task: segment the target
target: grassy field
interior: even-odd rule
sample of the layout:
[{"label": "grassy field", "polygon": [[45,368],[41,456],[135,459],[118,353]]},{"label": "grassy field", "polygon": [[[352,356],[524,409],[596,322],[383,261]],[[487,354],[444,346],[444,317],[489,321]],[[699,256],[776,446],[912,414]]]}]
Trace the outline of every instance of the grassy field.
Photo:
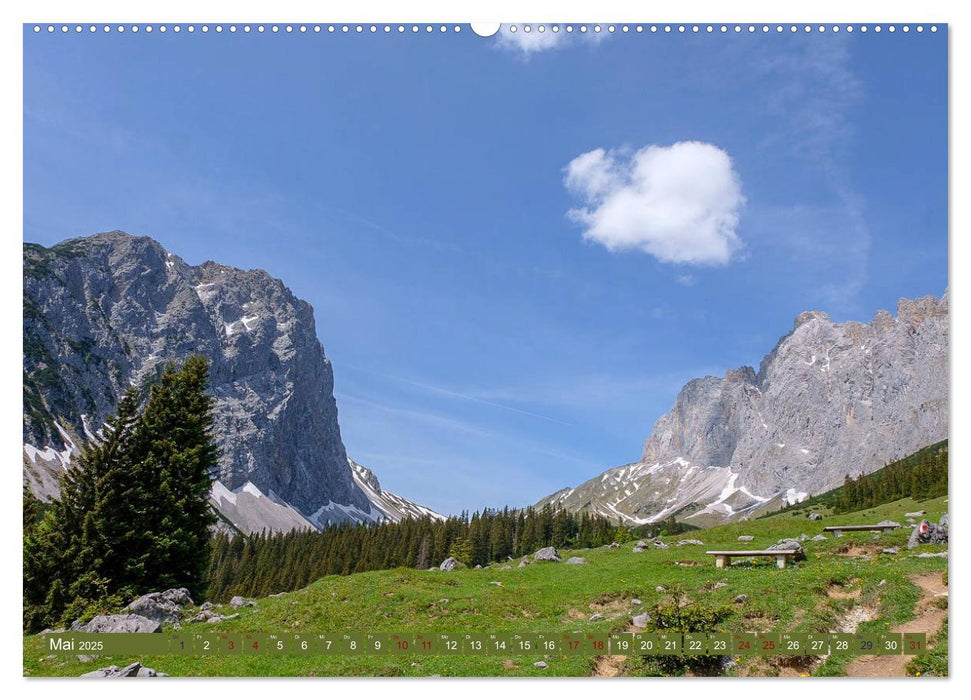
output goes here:
[{"label": "grassy field", "polygon": [[[910,531],[903,513],[923,509],[934,522],[948,509],[945,497],[921,502],[906,499],[856,513],[835,516],[809,521],[805,510],[790,511],[769,518],[720,526],[666,539],[671,547],[633,554],[631,542],[619,548],[560,552],[561,557],[583,556],[587,565],[537,563],[524,568],[465,570],[449,572],[402,569],[324,578],[299,591],[259,600],[257,607],[241,608],[239,618],[216,624],[186,624],[182,632],[319,632],[351,630],[389,632],[521,632],[628,631],[632,616],[677,595],[684,601],[709,607],[730,606],[731,612],[716,628],[725,632],[825,632],[840,631],[881,632],[912,618],[921,592],[908,578],[931,571],[946,572],[946,558],[914,559],[905,547]],[[49,656],[40,636],[24,636],[24,676],[76,676],[111,664],[122,666],[136,660],[172,676],[590,676],[609,666],[615,675],[657,674],[658,668],[640,657],[602,659],[572,656],[487,656],[483,657],[337,656],[104,657],[83,663],[74,656]],[[889,518],[906,525],[891,534],[858,533],[805,544],[808,560],[779,571],[773,559],[716,569],[706,548],[761,549],[784,537],[815,536],[827,525],[873,523]],[[732,660],[720,670],[726,675],[843,675],[846,661],[833,656],[826,659],[768,660],[761,658]],[[946,626],[938,649],[924,661],[910,664],[910,673],[925,675],[947,673]],[[680,538],[701,539],[705,545],[674,546]],[[880,554],[883,547],[901,547],[898,555]],[[753,542],[737,542],[738,535],[754,535]],[[544,658],[547,669],[534,668],[533,661]],[[920,551],[941,551],[941,546],[922,546]],[[748,597],[744,603],[732,602],[741,593]],[[595,612],[604,618],[589,622]]]}]

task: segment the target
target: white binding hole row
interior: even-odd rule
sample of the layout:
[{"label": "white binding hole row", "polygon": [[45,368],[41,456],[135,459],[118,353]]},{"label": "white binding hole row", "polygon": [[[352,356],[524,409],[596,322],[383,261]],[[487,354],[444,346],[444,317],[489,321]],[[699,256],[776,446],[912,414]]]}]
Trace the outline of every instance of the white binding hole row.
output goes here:
[{"label": "white binding hole row", "polygon": [[[424,29],[425,33],[460,33],[463,29],[458,25],[430,25],[325,25],[327,33],[372,33],[419,33]],[[818,33],[860,32],[896,33],[899,25],[819,25],[774,25],[775,33],[791,32]],[[546,25],[512,24],[505,27],[508,32],[568,32],[617,33],[618,27],[614,25]],[[136,25],[101,26],[89,25],[87,29],[89,33],[132,32],[154,33],[180,32],[196,33],[197,25]],[[679,33],[757,33],[770,33],[773,29],[772,25],[677,25],[675,30]],[[255,28],[257,33],[265,33],[267,25],[213,25],[198,25],[198,30],[205,35],[211,31],[222,34],[226,28],[232,35],[240,32],[248,34]],[[325,27],[321,25],[282,25],[284,33],[321,33]],[[53,34],[59,30],[61,34],[69,34],[73,28],[69,25],[32,25],[33,32]],[[620,33],[645,33],[645,25],[619,25]],[[899,30],[903,33],[925,33],[925,25],[900,25]],[[671,33],[675,27],[671,25],[650,25],[646,31]],[[76,24],[72,30],[77,34],[84,34],[85,26]],[[281,25],[268,25],[271,33],[280,33]],[[931,25],[927,28],[934,34],[938,31],[938,25]]]}]

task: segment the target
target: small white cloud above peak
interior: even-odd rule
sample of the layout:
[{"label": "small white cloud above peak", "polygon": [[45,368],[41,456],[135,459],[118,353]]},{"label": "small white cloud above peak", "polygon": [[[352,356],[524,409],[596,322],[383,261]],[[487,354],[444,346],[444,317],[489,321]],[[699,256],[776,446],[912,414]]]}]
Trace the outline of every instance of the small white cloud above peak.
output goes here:
[{"label": "small white cloud above peak", "polygon": [[740,179],[726,151],[708,143],[689,141],[666,146],[651,145],[636,151],[595,149],[577,156],[565,168],[564,184],[583,204],[568,211],[569,217],[584,226],[583,238],[599,243],[611,251],[642,250],[662,262],[697,265],[725,265],[731,261],[742,245],[736,231],[744,199]]}]

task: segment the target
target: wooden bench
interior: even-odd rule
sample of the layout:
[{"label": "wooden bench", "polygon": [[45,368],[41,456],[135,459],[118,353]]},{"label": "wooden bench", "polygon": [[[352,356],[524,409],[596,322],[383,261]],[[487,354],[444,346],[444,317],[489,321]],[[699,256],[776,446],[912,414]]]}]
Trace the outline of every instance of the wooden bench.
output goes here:
[{"label": "wooden bench", "polygon": [[884,525],[876,524],[874,525],[842,525],[828,526],[823,528],[823,532],[832,532],[835,537],[841,537],[843,532],[864,531],[879,531],[889,533],[901,526],[899,525]]},{"label": "wooden bench", "polygon": [[799,554],[797,550],[727,550],[723,551],[708,551],[705,553],[716,557],[716,568],[724,568],[729,565],[732,557],[755,557],[759,556],[772,557],[776,557],[778,568],[782,569],[786,567],[787,560]]}]

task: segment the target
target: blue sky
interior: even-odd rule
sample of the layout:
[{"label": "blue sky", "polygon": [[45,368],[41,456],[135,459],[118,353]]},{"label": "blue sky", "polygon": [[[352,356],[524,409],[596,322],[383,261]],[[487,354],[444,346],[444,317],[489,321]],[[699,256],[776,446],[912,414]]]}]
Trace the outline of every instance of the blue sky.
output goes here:
[{"label": "blue sky", "polygon": [[942,293],[947,285],[947,152],[946,33],[621,35],[536,42],[477,37],[467,30],[443,35],[36,34],[24,29],[24,239],[44,244],[115,228],[153,237],[192,264],[210,259],[244,268],[265,268],[315,307],[318,335],[334,365],[341,426],[350,457],[373,468],[384,486],[444,512],[525,503],[639,457],[641,444],[687,379],[759,362],[803,309],[821,309],[838,320],[867,320],[901,298]]}]

